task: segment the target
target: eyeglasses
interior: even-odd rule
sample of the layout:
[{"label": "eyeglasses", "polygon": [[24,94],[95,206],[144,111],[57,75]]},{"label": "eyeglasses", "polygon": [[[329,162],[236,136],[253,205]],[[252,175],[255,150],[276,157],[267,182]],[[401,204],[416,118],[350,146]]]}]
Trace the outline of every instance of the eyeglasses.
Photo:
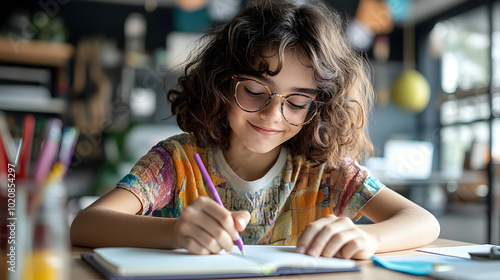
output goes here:
[{"label": "eyeglasses", "polygon": [[246,78],[242,78],[232,75],[232,77],[236,82],[234,97],[237,104],[242,110],[251,113],[260,111],[268,105],[274,95],[281,97],[281,112],[284,119],[290,124],[296,126],[303,126],[309,123],[313,118],[316,115],[318,107],[323,103],[301,93],[292,93],[286,96],[277,93],[273,93],[266,85],[258,81]]}]

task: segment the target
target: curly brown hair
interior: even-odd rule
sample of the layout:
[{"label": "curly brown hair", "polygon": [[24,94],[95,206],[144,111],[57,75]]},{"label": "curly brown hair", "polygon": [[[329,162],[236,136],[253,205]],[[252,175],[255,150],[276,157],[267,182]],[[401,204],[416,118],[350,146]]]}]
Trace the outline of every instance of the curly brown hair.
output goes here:
[{"label": "curly brown hair", "polygon": [[[313,5],[298,5],[285,1],[266,0],[255,2],[241,11],[234,18],[215,28],[205,36],[210,40],[185,66],[183,74],[178,80],[178,87],[168,90],[167,96],[180,128],[186,132],[192,133],[200,145],[217,145],[226,150],[230,144],[231,129],[228,123],[227,114],[233,96],[231,74],[260,74],[275,75],[280,71],[285,51],[295,48],[301,49],[313,69],[315,81],[320,92],[318,98],[325,103],[318,109],[318,113],[310,123],[302,128],[298,134],[284,144],[293,155],[305,155],[307,159],[316,163],[327,163],[331,166],[336,166],[341,159],[348,157],[357,160],[365,159],[373,154],[373,148],[367,132],[367,116],[372,107],[373,91],[366,61],[362,55],[351,48],[344,33],[343,21],[340,15],[318,2]],[[269,68],[265,55],[270,48],[276,51],[280,63],[274,71]]]}]

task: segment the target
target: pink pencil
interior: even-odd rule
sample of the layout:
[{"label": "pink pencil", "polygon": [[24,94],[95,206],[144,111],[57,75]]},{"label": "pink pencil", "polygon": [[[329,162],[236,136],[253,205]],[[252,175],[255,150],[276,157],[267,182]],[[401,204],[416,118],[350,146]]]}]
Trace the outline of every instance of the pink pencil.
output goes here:
[{"label": "pink pencil", "polygon": [[47,128],[46,134],[42,143],[41,150],[36,163],[33,179],[36,187],[37,188],[43,184],[51,168],[57,153],[62,131],[62,120],[53,118],[49,122]]}]

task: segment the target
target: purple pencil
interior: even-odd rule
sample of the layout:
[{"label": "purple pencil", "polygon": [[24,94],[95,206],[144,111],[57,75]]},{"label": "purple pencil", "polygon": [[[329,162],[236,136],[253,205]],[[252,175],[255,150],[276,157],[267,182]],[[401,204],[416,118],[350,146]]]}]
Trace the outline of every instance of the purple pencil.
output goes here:
[{"label": "purple pencil", "polygon": [[[211,193],[213,198],[217,203],[223,207],[225,207],[224,206],[220,198],[210,177],[199,155],[200,154],[195,153],[193,156],[196,163],[208,188]],[[243,255],[245,255],[244,246],[244,244],[240,236],[238,239],[233,242],[238,246]]]}]

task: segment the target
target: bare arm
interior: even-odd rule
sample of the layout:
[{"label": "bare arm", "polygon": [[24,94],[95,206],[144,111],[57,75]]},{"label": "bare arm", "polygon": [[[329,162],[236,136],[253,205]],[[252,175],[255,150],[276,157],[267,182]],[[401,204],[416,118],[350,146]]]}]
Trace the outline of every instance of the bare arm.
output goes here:
[{"label": "bare arm", "polygon": [[363,225],[355,225],[350,218],[341,218],[331,215],[309,224],[299,237],[297,243],[297,251],[311,255],[317,256],[367,259],[377,252],[383,252],[407,249],[422,246],[431,242],[438,237],[440,230],[439,223],[433,215],[424,209],[388,188],[384,188],[362,208],[361,212],[376,223],[375,224]]},{"label": "bare arm", "polygon": [[94,247],[113,246],[125,246],[159,248],[174,248],[173,231],[176,219],[170,219],[138,215],[136,215],[141,209],[141,204],[137,197],[127,190],[116,188],[85,209],[76,217],[71,226],[70,236],[72,244],[76,246]]},{"label": "bare arm", "polygon": [[95,247],[125,246],[130,247],[161,248],[184,248],[196,254],[204,254],[217,253],[223,249],[229,252],[233,250],[233,241],[239,238],[237,231],[243,231],[250,219],[250,214],[246,211],[237,211],[231,212],[217,204],[214,200],[203,195],[184,208],[179,218],[165,218],[136,215],[142,208],[140,201],[136,196],[127,190],[116,188],[98,200],[79,214],[72,223],[70,235],[72,244],[76,246]]},{"label": "bare arm", "polygon": [[440,230],[440,226],[438,221],[431,213],[390,189],[385,188],[364,206],[361,211],[364,215],[376,223],[375,224],[365,225],[361,225],[362,229],[376,236],[378,240],[379,244],[377,252],[384,252],[419,247],[427,244],[433,241],[439,236]]}]

